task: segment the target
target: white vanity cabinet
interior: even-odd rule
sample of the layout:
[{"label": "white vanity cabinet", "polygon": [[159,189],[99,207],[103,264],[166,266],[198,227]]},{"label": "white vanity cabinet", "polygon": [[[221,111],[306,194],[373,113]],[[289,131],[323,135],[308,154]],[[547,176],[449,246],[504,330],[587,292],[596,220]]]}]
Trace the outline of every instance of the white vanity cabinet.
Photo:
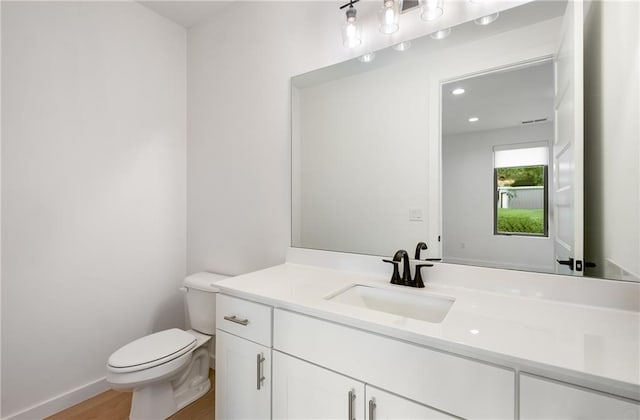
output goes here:
[{"label": "white vanity cabinet", "polygon": [[271,419],[271,319],[272,307],[219,294],[216,303],[216,350],[215,403],[216,419]]},{"label": "white vanity cabinet", "polygon": [[270,369],[271,363],[271,349],[242,338],[218,330],[216,336],[216,350],[215,403],[216,419],[270,419],[271,375]]},{"label": "white vanity cabinet", "polygon": [[367,330],[344,325],[326,319],[219,294],[216,311],[217,332],[216,345],[216,418],[220,420],[235,419],[335,419],[366,420],[401,419],[519,419],[523,420],[578,419],[627,419],[640,420],[639,402],[526,373],[521,364],[516,368],[502,366],[394,338]]},{"label": "white vanity cabinet", "polygon": [[456,418],[446,414],[345,376],[282,353],[273,351],[273,365],[277,367],[273,373],[273,420],[347,419],[358,420],[412,420],[419,419],[426,420],[447,419],[452,420]]},{"label": "white vanity cabinet", "polygon": [[552,419],[563,420],[569,419],[592,420],[640,420],[640,403],[597,392],[584,388],[536,376],[520,373],[520,420]]},{"label": "white vanity cabinet", "polygon": [[273,374],[273,419],[283,420],[326,419],[349,419],[364,420],[365,387],[363,383],[274,350],[273,355],[273,364],[275,368]]},{"label": "white vanity cabinet", "polygon": [[[274,349],[355,379],[364,383],[457,417],[470,418],[513,419],[515,415],[515,372],[509,369],[458,356],[373,333],[285,310],[275,309],[274,314]],[[279,366],[276,362],[273,369],[278,370]]]},{"label": "white vanity cabinet", "polygon": [[426,420],[434,420],[439,419],[452,420],[457,418],[441,412],[390,393],[367,384],[366,389],[366,408],[365,419],[372,420],[413,420],[417,419]]}]

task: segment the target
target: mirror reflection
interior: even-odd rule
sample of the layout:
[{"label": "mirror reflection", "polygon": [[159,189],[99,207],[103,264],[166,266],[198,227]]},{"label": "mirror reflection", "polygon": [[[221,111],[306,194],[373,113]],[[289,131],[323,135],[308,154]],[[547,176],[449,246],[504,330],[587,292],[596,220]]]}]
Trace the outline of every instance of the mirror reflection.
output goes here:
[{"label": "mirror reflection", "polygon": [[[442,258],[447,262],[545,272],[595,276],[637,281],[640,270],[640,179],[637,113],[638,105],[637,55],[622,53],[638,51],[638,17],[624,8],[631,5],[594,2],[579,20],[571,4],[563,1],[535,1],[500,12],[499,19],[486,26],[471,21],[455,27],[444,40],[427,35],[411,41],[410,48],[387,48],[361,60],[355,59],[292,78],[292,246],[335,251],[388,256],[398,249],[412,249],[419,240],[429,244],[423,257]],[[619,110],[624,122],[616,126],[614,117],[601,109],[606,104]],[[627,176],[621,178],[615,163],[624,156]],[[614,86],[612,81],[623,78],[633,84],[627,90]],[[610,92],[615,90],[626,108],[616,107]],[[584,28],[584,39],[565,35]],[[617,198],[624,206],[609,204],[608,195]],[[615,42],[622,52],[606,48]],[[579,130],[584,125],[584,146]],[[584,62],[584,72],[575,69]]]},{"label": "mirror reflection", "polygon": [[550,153],[554,144],[554,67],[551,59],[524,65],[447,83],[442,86],[442,129],[443,257],[446,262],[550,272],[555,272],[553,240],[554,232],[549,210],[549,179],[553,179],[553,166],[549,167]]}]

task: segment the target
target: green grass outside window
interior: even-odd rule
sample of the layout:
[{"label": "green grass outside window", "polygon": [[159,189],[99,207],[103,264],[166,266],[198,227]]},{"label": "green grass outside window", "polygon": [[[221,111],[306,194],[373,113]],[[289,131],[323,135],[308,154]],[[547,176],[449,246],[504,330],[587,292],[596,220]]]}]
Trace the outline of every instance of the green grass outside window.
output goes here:
[{"label": "green grass outside window", "polygon": [[498,209],[497,222],[497,231],[500,233],[515,233],[544,234],[544,209],[517,209],[504,208]]}]

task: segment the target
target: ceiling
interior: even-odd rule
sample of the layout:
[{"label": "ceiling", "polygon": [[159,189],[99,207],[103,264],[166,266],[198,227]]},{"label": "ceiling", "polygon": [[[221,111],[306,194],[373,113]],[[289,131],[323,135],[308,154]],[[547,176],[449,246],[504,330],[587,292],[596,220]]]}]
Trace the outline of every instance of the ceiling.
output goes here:
[{"label": "ceiling", "polygon": [[[443,134],[455,134],[509,127],[522,126],[522,122],[543,119],[553,122],[554,77],[552,61],[488,74],[443,85],[442,97],[443,103]],[[465,94],[453,95],[452,90],[456,88],[465,88]],[[472,123],[468,122],[469,117],[478,117],[479,121]]]},{"label": "ceiling", "polygon": [[228,1],[169,1],[158,0],[154,1],[139,1],[139,3],[157,13],[186,28],[189,28],[209,18],[222,10],[231,4],[234,0]]}]

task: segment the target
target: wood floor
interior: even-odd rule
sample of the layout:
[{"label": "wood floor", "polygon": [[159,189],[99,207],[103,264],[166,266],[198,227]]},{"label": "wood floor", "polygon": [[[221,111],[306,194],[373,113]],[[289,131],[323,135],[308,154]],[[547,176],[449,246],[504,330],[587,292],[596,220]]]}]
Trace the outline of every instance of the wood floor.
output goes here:
[{"label": "wood floor", "polygon": [[[47,418],[44,420],[128,420],[132,394],[129,392],[119,392],[110,390],[105,392]],[[215,374],[213,370],[210,370],[209,376],[211,380],[211,388],[204,396],[181,410],[168,419],[172,420],[214,420],[214,394]]]}]

